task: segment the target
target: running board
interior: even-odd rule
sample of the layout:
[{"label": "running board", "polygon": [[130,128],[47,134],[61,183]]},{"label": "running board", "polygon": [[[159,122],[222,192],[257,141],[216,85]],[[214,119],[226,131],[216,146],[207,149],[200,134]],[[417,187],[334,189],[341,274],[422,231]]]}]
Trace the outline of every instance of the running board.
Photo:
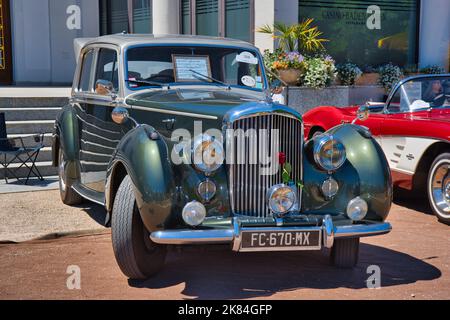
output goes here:
[{"label": "running board", "polygon": [[105,207],[105,201],[104,194],[101,193],[88,188],[84,186],[79,183],[75,183],[77,184],[72,185],[72,189],[82,197],[90,201]]}]

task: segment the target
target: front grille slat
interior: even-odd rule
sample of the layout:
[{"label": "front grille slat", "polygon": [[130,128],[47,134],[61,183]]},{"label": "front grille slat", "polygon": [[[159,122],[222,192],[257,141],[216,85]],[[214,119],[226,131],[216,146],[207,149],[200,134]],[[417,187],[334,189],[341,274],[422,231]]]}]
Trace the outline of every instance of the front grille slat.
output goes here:
[{"label": "front grille slat", "polygon": [[[267,171],[272,165],[272,160],[278,161],[278,152],[286,153],[287,161],[293,166],[292,177],[295,182],[302,179],[302,161],[303,127],[301,121],[288,115],[271,113],[272,114],[256,115],[237,120],[231,125],[235,133],[239,129],[243,131],[243,135],[231,135],[227,137],[233,141],[227,143],[231,149],[231,158],[235,162],[229,165],[230,193],[231,205],[234,214],[256,217],[269,217],[271,213],[267,205],[267,192],[273,185],[282,183],[282,171],[280,166],[274,175],[261,175],[263,168]],[[268,157],[271,161],[267,164],[261,164],[261,156]],[[277,140],[275,134],[273,130],[278,130]],[[301,189],[298,193],[301,202]],[[243,150],[239,150],[242,146]]]}]

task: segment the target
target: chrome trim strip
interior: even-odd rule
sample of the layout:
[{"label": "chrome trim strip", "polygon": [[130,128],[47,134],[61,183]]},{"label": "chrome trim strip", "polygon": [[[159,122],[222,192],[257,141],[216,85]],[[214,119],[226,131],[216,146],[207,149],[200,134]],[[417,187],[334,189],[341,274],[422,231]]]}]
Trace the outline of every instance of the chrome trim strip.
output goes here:
[{"label": "chrome trim strip", "polygon": [[219,230],[189,230],[159,231],[151,233],[150,238],[152,241],[158,244],[180,245],[193,244],[204,244],[225,243],[229,243],[233,241],[233,229],[227,229]]},{"label": "chrome trim strip", "polygon": [[[234,252],[276,251],[320,250],[322,246],[329,249],[333,247],[335,239],[376,236],[388,233],[392,230],[390,223],[377,223],[365,225],[333,226],[332,216],[328,215],[323,218],[322,226],[316,227],[258,227],[252,228],[250,227],[242,228],[239,218],[233,218],[233,228],[227,229],[197,230],[177,230],[159,231],[151,233],[150,237],[153,242],[160,244],[176,245],[197,244],[224,244],[231,243]],[[320,231],[320,238],[321,236],[320,246],[316,247],[286,248],[267,248],[241,249],[242,231],[266,232],[287,231]]]},{"label": "chrome trim strip", "polygon": [[219,118],[215,116],[205,115],[194,113],[182,112],[170,110],[152,108],[150,107],[146,107],[136,106],[132,105],[130,109],[135,110],[147,111],[160,113],[167,114],[177,115],[204,119],[216,120]]},{"label": "chrome trim strip", "polygon": [[342,226],[338,226],[334,228],[334,238],[345,238],[366,237],[380,235],[388,233],[393,229],[390,223],[385,222],[383,223],[377,223],[366,225],[356,225]]}]

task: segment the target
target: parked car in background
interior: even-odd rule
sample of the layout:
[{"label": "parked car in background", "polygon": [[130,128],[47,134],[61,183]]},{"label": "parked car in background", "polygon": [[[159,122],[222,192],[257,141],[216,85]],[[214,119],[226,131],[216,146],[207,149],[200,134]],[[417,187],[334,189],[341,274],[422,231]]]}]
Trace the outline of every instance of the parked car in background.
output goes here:
[{"label": "parked car in background", "polygon": [[359,238],[389,233],[391,225],[385,221],[391,208],[392,192],[390,171],[382,150],[366,129],[350,124],[339,126],[304,144],[302,118],[295,110],[272,102],[261,55],[256,47],[243,41],[207,37],[132,35],[122,34],[76,41],[78,61],[70,103],[63,108],[57,119],[53,143],[53,163],[59,167],[60,195],[64,204],[75,205],[86,199],[104,205],[111,216],[112,244],[117,262],[124,274],[131,278],[140,279],[153,275],[163,267],[167,246],[222,244],[237,252],[314,250],[331,249],[331,262],[338,267],[353,267],[358,262]]},{"label": "parked car in background", "polygon": [[[397,84],[390,94],[386,103],[368,103],[370,114],[369,120],[355,122],[368,127],[382,148],[388,160],[392,173],[394,185],[409,190],[413,190],[428,195],[431,208],[440,221],[450,224],[450,74],[440,75],[423,75],[406,78]],[[343,123],[351,123],[355,117],[358,107],[351,107],[341,108],[325,106],[316,108],[306,113],[303,118],[305,123],[305,136],[310,139],[317,135]]]}]

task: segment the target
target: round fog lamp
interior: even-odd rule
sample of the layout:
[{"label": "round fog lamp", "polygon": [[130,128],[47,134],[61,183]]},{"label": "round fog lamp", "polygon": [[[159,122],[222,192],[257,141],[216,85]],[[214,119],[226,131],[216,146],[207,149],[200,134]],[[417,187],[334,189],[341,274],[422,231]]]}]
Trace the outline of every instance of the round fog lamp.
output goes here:
[{"label": "round fog lamp", "polygon": [[297,200],[296,192],[291,188],[285,185],[276,185],[269,190],[267,195],[268,203],[270,209],[273,213],[278,214],[284,214],[291,210],[294,206]]},{"label": "round fog lamp", "polygon": [[194,202],[187,203],[182,212],[182,216],[185,223],[191,226],[198,226],[203,223],[206,217],[206,208],[201,203],[197,201],[192,201]]},{"label": "round fog lamp", "polygon": [[359,197],[357,197],[349,202],[347,208],[347,215],[351,220],[356,221],[360,221],[366,217],[368,211],[368,207],[367,202],[363,199]]},{"label": "round fog lamp", "polygon": [[212,200],[216,194],[217,188],[214,182],[210,180],[206,180],[201,182],[198,186],[197,190],[199,195],[204,201],[208,202]]},{"label": "round fog lamp", "polygon": [[330,177],[330,178],[325,181],[323,183],[321,188],[322,192],[326,199],[330,199],[334,197],[338,193],[339,189],[339,185],[338,185],[337,181]]}]

